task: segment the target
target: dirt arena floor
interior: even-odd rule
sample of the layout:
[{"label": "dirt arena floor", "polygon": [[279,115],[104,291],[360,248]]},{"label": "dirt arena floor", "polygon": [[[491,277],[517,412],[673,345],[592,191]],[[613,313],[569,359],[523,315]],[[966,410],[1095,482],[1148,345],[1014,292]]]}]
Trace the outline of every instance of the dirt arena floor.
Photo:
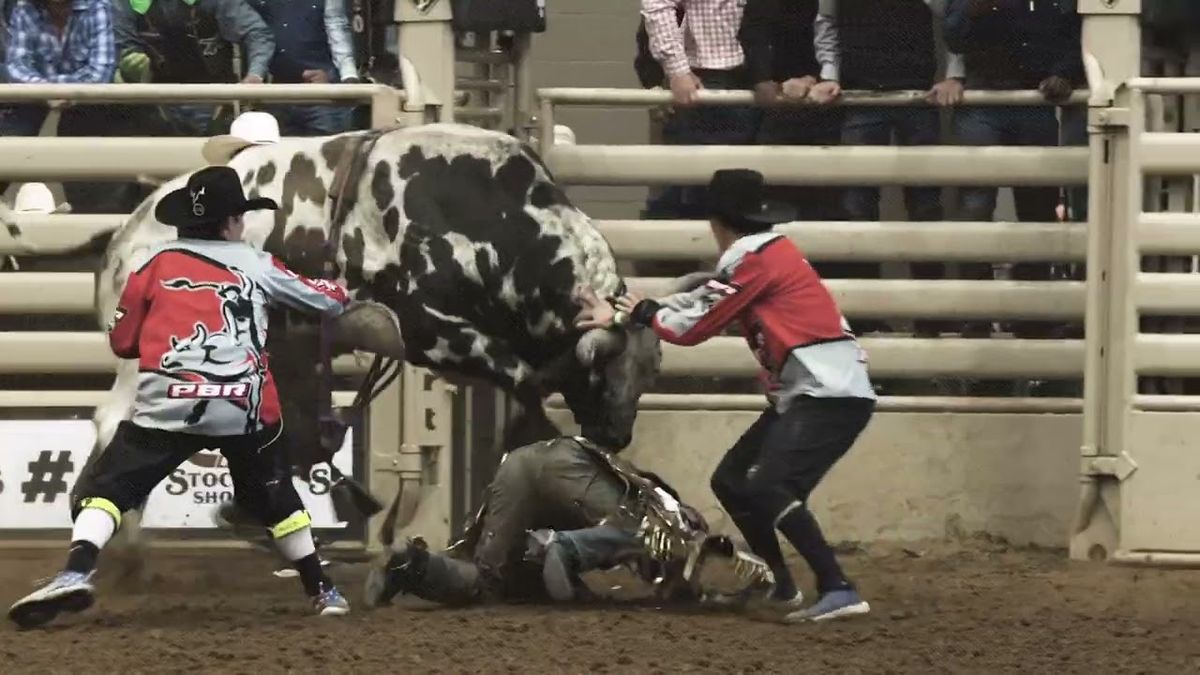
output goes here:
[{"label": "dirt arena floor", "polygon": [[[8,623],[0,629],[0,673],[202,671],[240,673],[307,672],[367,673],[378,672],[659,672],[749,672],[928,673],[932,672],[1115,673],[1172,673],[1200,671],[1200,572],[1136,569],[1067,561],[1061,552],[1021,551],[988,543],[846,556],[847,566],[874,607],[872,616],[820,625],[790,626],[737,614],[686,612],[643,604],[558,608],[523,606],[444,610],[389,608],[338,619],[310,617],[295,580],[272,577],[270,558],[250,552],[194,553],[152,552],[141,590],[104,589],[95,608],[47,629],[19,632]],[[6,607],[36,579],[52,571],[62,556],[56,552],[4,552],[0,561],[0,602]],[[343,566],[334,573],[355,600],[360,593],[362,566]],[[598,589],[612,584],[614,578],[592,579]]]}]

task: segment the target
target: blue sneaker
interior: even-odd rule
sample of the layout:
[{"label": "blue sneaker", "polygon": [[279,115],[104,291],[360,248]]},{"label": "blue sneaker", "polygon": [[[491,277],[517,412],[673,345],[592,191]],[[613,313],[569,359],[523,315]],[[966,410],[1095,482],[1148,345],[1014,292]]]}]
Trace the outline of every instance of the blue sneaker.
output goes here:
[{"label": "blue sneaker", "polygon": [[320,616],[341,616],[350,613],[350,605],[343,595],[334,587],[330,586],[321,590],[323,591],[313,598],[313,604]]},{"label": "blue sneaker", "polygon": [[790,623],[813,622],[868,614],[870,610],[869,604],[861,598],[857,591],[853,589],[841,589],[822,594],[815,604],[805,609],[790,613],[784,617],[784,623]]},{"label": "blue sneaker", "polygon": [[67,571],[62,571],[46,584],[13,604],[8,612],[8,618],[23,628],[30,628],[42,626],[52,621],[60,612],[78,612],[88,609],[94,602],[94,587],[91,583],[92,574]]}]

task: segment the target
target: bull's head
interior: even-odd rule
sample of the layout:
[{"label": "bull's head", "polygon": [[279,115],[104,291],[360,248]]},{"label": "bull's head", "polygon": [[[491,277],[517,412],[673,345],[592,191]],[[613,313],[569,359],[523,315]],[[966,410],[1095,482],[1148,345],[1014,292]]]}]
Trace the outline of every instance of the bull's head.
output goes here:
[{"label": "bull's head", "polygon": [[[631,327],[624,330],[595,328],[584,332],[577,342],[574,357],[580,367],[570,369],[560,389],[584,435],[596,442],[614,448],[623,448],[631,442],[633,427],[641,395],[651,387],[658,374],[661,362],[661,344],[651,328]],[[712,273],[694,273],[676,280],[668,289],[668,294],[687,291],[713,277]]]},{"label": "bull's head", "polygon": [[574,357],[578,365],[570,370],[561,388],[565,400],[585,436],[602,445],[615,449],[623,448],[630,443],[640,397],[653,383],[660,367],[661,351],[656,335],[648,328],[638,327],[626,330],[591,329],[582,334],[576,345]]}]

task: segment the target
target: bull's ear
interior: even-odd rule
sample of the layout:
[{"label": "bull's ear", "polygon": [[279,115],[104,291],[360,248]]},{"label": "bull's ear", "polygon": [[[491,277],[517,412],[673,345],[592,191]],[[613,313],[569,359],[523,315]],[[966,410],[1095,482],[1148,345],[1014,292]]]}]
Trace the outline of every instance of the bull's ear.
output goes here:
[{"label": "bull's ear", "polygon": [[576,355],[581,364],[589,367],[619,352],[623,345],[623,336],[620,332],[599,328],[594,328],[584,333],[580,338],[576,346]]}]

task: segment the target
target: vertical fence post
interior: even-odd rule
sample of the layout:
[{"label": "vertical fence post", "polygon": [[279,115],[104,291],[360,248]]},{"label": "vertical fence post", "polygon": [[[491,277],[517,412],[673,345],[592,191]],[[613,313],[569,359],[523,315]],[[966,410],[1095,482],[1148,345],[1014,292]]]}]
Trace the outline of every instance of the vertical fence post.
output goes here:
[{"label": "vertical fence post", "polygon": [[[395,20],[399,23],[398,34],[399,56],[402,64],[406,59],[419,79],[419,97],[427,105],[437,106],[437,121],[448,122],[454,120],[455,58],[455,41],[451,22],[452,16],[449,2],[437,2],[423,8],[412,2],[395,2]],[[411,101],[415,101],[415,87],[406,82],[405,86]]]},{"label": "vertical fence post", "polygon": [[1140,73],[1140,0],[1079,0],[1079,11],[1083,16],[1083,54],[1091,92],[1088,124],[1090,147],[1085,386],[1080,480],[1082,488],[1070,542],[1070,556],[1077,559],[1104,559],[1114,554],[1119,542],[1119,481],[1103,469],[1103,458],[1121,454],[1124,444],[1125,406],[1133,394],[1130,381],[1130,329],[1136,333],[1136,316],[1132,316],[1132,281],[1127,262],[1136,221],[1128,216],[1141,208],[1142,193],[1129,178],[1132,136],[1141,126],[1141,106],[1132,106],[1134,95],[1122,84]]}]

